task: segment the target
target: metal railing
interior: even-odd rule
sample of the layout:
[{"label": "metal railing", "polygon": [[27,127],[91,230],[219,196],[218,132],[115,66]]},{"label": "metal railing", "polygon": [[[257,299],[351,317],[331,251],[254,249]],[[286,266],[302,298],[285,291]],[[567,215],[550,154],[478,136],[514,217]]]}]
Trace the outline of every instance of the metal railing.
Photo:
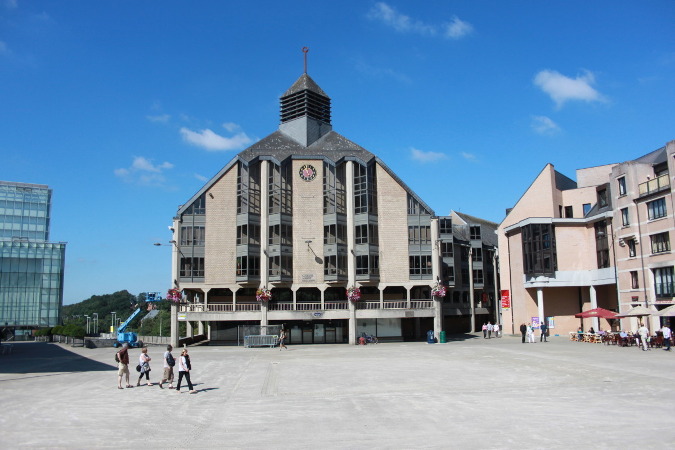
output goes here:
[{"label": "metal railing", "polygon": [[656,178],[640,184],[638,185],[640,197],[648,195],[666,189],[670,187],[669,174],[665,174]]},{"label": "metal railing", "polygon": [[[404,299],[401,300],[369,301],[360,301],[356,303],[356,308],[363,310],[398,309],[433,309],[434,305],[434,300],[422,299],[413,299],[409,302]],[[338,310],[349,310],[349,305],[348,301],[329,301],[323,303],[323,309],[320,302],[297,302],[295,305],[291,302],[270,302],[268,307],[270,311],[305,311]],[[179,306],[179,312],[223,312],[246,311],[260,311],[262,306],[258,303],[238,303],[235,305],[231,303],[215,303],[206,305],[199,303],[195,304],[183,304]]]}]

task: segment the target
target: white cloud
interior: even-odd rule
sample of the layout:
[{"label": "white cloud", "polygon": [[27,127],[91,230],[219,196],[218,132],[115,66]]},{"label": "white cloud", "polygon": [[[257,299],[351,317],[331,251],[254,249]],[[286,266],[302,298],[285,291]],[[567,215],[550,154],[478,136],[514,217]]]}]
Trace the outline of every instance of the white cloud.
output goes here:
[{"label": "white cloud", "polygon": [[466,152],[461,152],[460,155],[466,160],[472,162],[476,162],[477,160],[477,159],[476,155]]},{"label": "white cloud", "polygon": [[4,2],[7,9],[16,9],[18,6],[17,0],[5,0],[5,2]]},{"label": "white cloud", "polygon": [[204,129],[200,131],[193,131],[184,127],[180,129],[183,140],[193,145],[198,146],[210,151],[233,150],[241,150],[251,143],[252,139],[247,136],[244,132],[240,132],[231,137],[227,137],[221,136],[209,129]]},{"label": "white cloud", "polygon": [[473,30],[473,26],[467,22],[461,20],[455,16],[448,24],[442,25],[426,23],[399,12],[393,7],[384,2],[377,2],[369,12],[367,17],[372,20],[378,21],[392,28],[398,32],[405,33],[413,33],[425,36],[436,36],[441,35],[446,38],[453,39],[459,39],[467,35]]},{"label": "white cloud", "polygon": [[553,120],[548,117],[544,116],[533,116],[531,126],[536,133],[543,135],[551,135],[556,134],[560,132],[560,128]]},{"label": "white cloud", "polygon": [[363,61],[357,62],[356,69],[359,71],[371,77],[381,79],[386,78],[390,78],[399,82],[408,84],[411,83],[411,79],[407,75],[400,73],[388,68],[381,68],[375,67]]},{"label": "white cloud", "polygon": [[148,186],[165,186],[166,178],[163,172],[174,167],[172,163],[166,162],[156,165],[150,160],[144,157],[134,157],[130,168],[119,168],[114,170],[114,174],[125,182]]},{"label": "white cloud", "polygon": [[589,71],[585,71],[580,75],[575,78],[570,78],[552,70],[542,70],[534,77],[534,84],[551,97],[559,109],[566,102],[572,100],[579,100],[588,102],[599,101],[604,101],[603,96],[591,86],[595,83],[595,76]]},{"label": "white cloud", "polygon": [[196,174],[195,172],[194,176],[196,179],[202,182],[205,182],[209,180],[209,178],[200,174]]},{"label": "white cloud", "polygon": [[230,122],[227,122],[222,124],[223,128],[227,130],[228,132],[233,133],[240,130],[241,128],[238,124]]},{"label": "white cloud", "polygon": [[7,45],[4,41],[0,41],[0,54],[8,54],[10,53],[9,49]]},{"label": "white cloud", "polygon": [[168,114],[159,114],[161,115],[150,116],[150,115],[146,116],[147,119],[152,122],[162,123],[166,123],[170,120],[171,116]]},{"label": "white cloud", "polygon": [[411,148],[411,156],[413,160],[423,163],[430,163],[439,161],[447,159],[447,157],[444,153],[428,151],[426,152],[415,148]]},{"label": "white cloud", "polygon": [[454,16],[451,22],[445,25],[445,37],[453,39],[459,39],[469,34],[473,31],[473,26],[467,22],[462,21],[458,17]]}]

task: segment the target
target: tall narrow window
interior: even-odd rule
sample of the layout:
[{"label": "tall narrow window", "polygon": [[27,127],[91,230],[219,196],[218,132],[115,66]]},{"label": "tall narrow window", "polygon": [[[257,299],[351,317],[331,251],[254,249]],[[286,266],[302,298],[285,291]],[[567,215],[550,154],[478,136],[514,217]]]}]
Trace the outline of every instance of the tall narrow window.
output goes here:
[{"label": "tall narrow window", "polygon": [[607,268],[610,266],[609,257],[609,242],[607,234],[607,225],[605,220],[594,223],[596,243],[597,262],[598,268]]},{"label": "tall narrow window", "polygon": [[628,208],[627,207],[621,209],[622,224],[623,226],[627,226],[630,224]]},{"label": "tall narrow window", "polygon": [[470,239],[473,240],[477,240],[481,239],[481,227],[479,226],[470,226]]},{"label": "tall narrow window", "polygon": [[571,206],[565,206],[565,218],[573,218],[573,207]]},{"label": "tall narrow window", "polygon": [[636,271],[630,271],[631,281],[631,288],[634,289],[639,289],[639,285],[638,272]]},{"label": "tall narrow window", "polygon": [[627,193],[626,185],[626,181],[625,177],[621,177],[617,179],[617,180],[619,195],[620,196],[625,196]]},{"label": "tall narrow window", "polygon": [[636,255],[636,243],[635,239],[630,239],[626,241],[627,243],[629,255],[629,257],[635,257]]},{"label": "tall narrow window", "polygon": [[603,188],[604,189],[599,189],[597,192],[597,197],[598,207],[601,208],[608,206],[607,190]]},{"label": "tall narrow window", "polygon": [[585,217],[590,211],[591,209],[591,205],[590,203],[586,203],[584,204],[583,205],[583,213]]}]

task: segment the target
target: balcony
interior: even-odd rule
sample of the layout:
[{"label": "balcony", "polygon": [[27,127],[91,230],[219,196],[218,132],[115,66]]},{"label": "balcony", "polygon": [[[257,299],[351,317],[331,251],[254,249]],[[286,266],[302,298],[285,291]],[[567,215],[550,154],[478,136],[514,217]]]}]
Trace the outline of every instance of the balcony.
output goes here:
[{"label": "balcony", "polygon": [[643,183],[639,184],[638,189],[639,193],[639,197],[647,196],[670,188],[669,174],[665,174],[656,178]]},{"label": "balcony", "polygon": [[[404,299],[399,300],[371,301],[360,301],[356,303],[357,310],[385,310],[434,309],[434,300],[422,299],[413,299],[409,302]],[[261,307],[260,303],[237,303],[236,305],[231,303],[210,303],[206,305],[198,303],[179,304],[179,312],[194,312],[198,313],[205,312],[223,312],[227,313],[260,311]],[[333,311],[340,310],[345,311],[349,309],[349,305],[347,301],[327,301],[322,305],[318,302],[307,303],[305,302],[298,302],[294,304],[291,302],[273,302],[269,303],[269,311]]]}]

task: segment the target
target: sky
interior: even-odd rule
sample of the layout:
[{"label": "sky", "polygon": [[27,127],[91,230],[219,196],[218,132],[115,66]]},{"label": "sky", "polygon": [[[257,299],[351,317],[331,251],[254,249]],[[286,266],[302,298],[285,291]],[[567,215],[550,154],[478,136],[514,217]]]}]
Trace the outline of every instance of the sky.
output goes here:
[{"label": "sky", "polygon": [[439,216],[454,210],[499,223],[547,163],[574,180],[576,169],[631,160],[663,146],[675,137],[675,3],[671,0],[369,1],[152,1],[0,0],[0,180],[50,185],[52,189],[51,241],[67,242],[64,305],[124,289],[133,293],[167,291],[171,282],[169,225],[177,210],[240,151],[277,130],[279,123],[279,98],[303,72],[303,47],[309,47],[307,72],[332,99],[332,129],[380,157]]}]

